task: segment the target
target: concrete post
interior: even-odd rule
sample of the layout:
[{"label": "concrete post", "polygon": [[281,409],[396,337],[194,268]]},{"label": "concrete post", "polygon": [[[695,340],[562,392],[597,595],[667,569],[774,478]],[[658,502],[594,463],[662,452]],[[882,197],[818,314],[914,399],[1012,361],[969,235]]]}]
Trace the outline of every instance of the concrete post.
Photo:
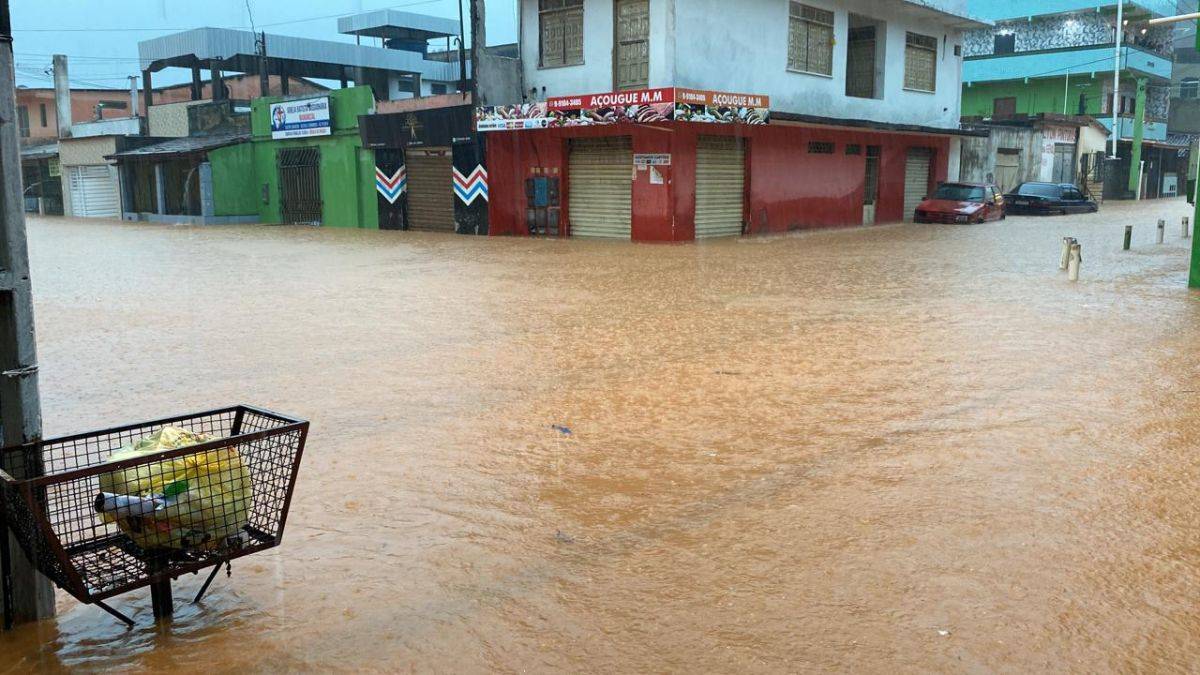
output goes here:
[{"label": "concrete post", "polygon": [[1068,280],[1074,282],[1078,281],[1081,262],[1081,245],[1077,243],[1073,243],[1070,248],[1068,270]]},{"label": "concrete post", "polygon": [[137,76],[131,76],[128,77],[129,81],[130,111],[131,111],[130,116],[135,117],[139,115],[139,109]]},{"label": "concrete post", "polygon": [[1184,240],[1190,237],[1189,221],[1189,217],[1185,216],[1181,220],[1181,235]]},{"label": "concrete post", "polygon": [[[22,195],[22,179],[15,99],[15,78],[9,6],[8,0],[0,0],[0,269],[6,271],[0,283],[0,436],[5,446],[34,442],[42,437],[32,296]],[[0,529],[0,566],[10,574],[0,576],[0,610],[8,623],[27,622],[53,616],[55,608],[53,588],[45,577],[38,574],[5,529]],[[66,82],[65,57],[55,56],[56,79],[56,84]],[[22,478],[33,477],[41,473],[39,466],[21,467]],[[69,132],[70,114],[68,89],[65,121]],[[19,467],[5,467],[16,473]]]},{"label": "concrete post", "polygon": [[1059,269],[1064,270],[1068,270],[1069,255],[1071,247],[1076,241],[1075,238],[1069,237],[1064,237],[1062,241],[1062,246]]},{"label": "concrete post", "polygon": [[201,100],[203,93],[202,89],[203,85],[201,71],[199,64],[191,66],[191,100]]},{"label": "concrete post", "polygon": [[162,163],[155,163],[154,167],[156,198],[156,213],[160,215],[166,215],[166,202],[164,169]]},{"label": "concrete post", "polygon": [[71,137],[72,118],[70,88],[66,55],[57,54],[52,56],[56,111],[58,126],[58,137],[63,138]]},{"label": "concrete post", "polygon": [[142,70],[142,78],[143,96],[148,117],[148,111],[150,107],[154,105],[153,100],[153,94],[152,75],[150,70]]},{"label": "concrete post", "polygon": [[1165,220],[1159,219],[1157,224],[1156,241],[1157,244],[1163,244],[1165,237]]},{"label": "concrete post", "polygon": [[1126,225],[1125,230],[1123,244],[1123,250],[1128,251],[1131,247],[1131,241],[1133,226],[1131,225]]},{"label": "concrete post", "polygon": [[223,75],[217,60],[212,60],[210,63],[211,87],[212,91],[211,100],[215,101],[224,100],[224,92]]},{"label": "concrete post", "polygon": [[1143,139],[1147,82],[1147,78],[1138,78],[1137,83],[1134,126],[1132,143],[1130,171],[1128,185],[1129,191],[1138,191],[1140,196],[1142,146]]}]

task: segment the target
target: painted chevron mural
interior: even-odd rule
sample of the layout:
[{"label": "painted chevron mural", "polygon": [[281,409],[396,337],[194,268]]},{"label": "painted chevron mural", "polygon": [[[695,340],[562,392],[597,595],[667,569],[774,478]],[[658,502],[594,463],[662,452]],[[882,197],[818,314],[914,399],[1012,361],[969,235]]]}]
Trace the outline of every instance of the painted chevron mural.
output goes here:
[{"label": "painted chevron mural", "polygon": [[479,164],[469,176],[465,178],[456,166],[453,170],[453,188],[455,193],[464,204],[469,205],[481,196],[486,202],[488,198],[488,175],[485,168]]},{"label": "painted chevron mural", "polygon": [[376,167],[376,186],[378,191],[390,204],[394,204],[407,188],[407,179],[406,166],[402,165],[390,177],[380,168]]}]

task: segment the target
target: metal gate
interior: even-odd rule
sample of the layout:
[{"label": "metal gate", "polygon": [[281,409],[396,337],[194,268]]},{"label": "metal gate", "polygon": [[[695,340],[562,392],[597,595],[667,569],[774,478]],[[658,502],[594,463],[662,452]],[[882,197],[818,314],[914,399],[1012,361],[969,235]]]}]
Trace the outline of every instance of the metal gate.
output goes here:
[{"label": "metal gate", "polygon": [[695,235],[697,239],[722,236],[737,236],[742,234],[744,214],[745,165],[744,142],[741,138],[727,137],[699,136],[697,154],[695,209]]},{"label": "metal gate", "polygon": [[68,166],[68,180],[70,188],[70,199],[72,207],[72,215],[76,217],[100,217],[115,218],[120,216],[120,201],[116,183],[108,165]]},{"label": "metal gate", "polygon": [[451,148],[427,148],[423,149],[407,149],[406,154],[408,181],[408,202],[407,209],[408,225],[410,229],[453,232],[457,229],[454,214],[453,170]]},{"label": "metal gate", "polygon": [[927,148],[910,148],[906,156],[904,198],[904,220],[909,221],[913,219],[916,208],[929,192],[931,160],[932,152]]},{"label": "metal gate", "polygon": [[633,153],[631,137],[611,137],[590,139],[577,138],[571,141],[568,177],[570,235],[580,237],[631,238]]},{"label": "metal gate", "polygon": [[281,212],[281,221],[285,223],[310,224],[319,225],[322,221],[322,206],[319,174],[320,150],[314,147],[280,149],[277,153]]}]

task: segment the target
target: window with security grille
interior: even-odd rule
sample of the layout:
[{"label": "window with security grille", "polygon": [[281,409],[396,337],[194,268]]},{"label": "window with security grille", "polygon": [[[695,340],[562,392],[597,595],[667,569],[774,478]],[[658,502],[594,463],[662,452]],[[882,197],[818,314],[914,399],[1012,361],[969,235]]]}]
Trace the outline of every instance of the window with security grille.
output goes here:
[{"label": "window with security grille", "polygon": [[809,154],[834,154],[834,143],[830,142],[823,142],[813,141],[808,143],[808,150]]},{"label": "window with security grille", "polygon": [[797,71],[828,76],[832,74],[833,32],[834,16],[833,12],[792,1],[790,6],[788,57],[788,69]]},{"label": "window with security grille", "polygon": [[540,67],[554,67],[583,64],[583,0],[539,0],[540,50]]},{"label": "window with security grille", "polygon": [[936,85],[937,39],[933,37],[907,32],[906,39],[904,77],[904,89],[926,92],[935,92]]}]

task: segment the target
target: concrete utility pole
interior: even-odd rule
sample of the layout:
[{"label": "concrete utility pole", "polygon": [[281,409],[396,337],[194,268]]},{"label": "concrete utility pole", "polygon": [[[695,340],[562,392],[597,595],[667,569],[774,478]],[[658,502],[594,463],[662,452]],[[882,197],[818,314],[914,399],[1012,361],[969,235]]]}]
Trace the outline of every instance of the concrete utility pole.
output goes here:
[{"label": "concrete utility pole", "polygon": [[1137,87],[1134,126],[1131,153],[1131,160],[1128,184],[1128,190],[1137,192],[1140,196],[1142,143],[1143,142],[1147,79],[1143,77],[1137,80]]},{"label": "concrete utility pole", "polygon": [[1123,20],[1123,0],[1118,0],[1117,7],[1114,60],[1112,111],[1111,152],[1110,157],[1115,160],[1118,154],[1119,124],[1118,112],[1119,108],[1120,90],[1121,45],[1124,31]]},{"label": "concrete utility pole", "polygon": [[52,56],[54,92],[55,90],[55,104],[59,138],[67,138],[71,136],[72,115],[70,87],[68,73],[68,64],[66,55],[56,54]]},{"label": "concrete utility pole", "polygon": [[[19,135],[16,123],[15,78],[9,0],[0,0],[0,435],[5,446],[23,444],[41,439],[41,424],[32,300],[22,195]],[[0,563],[7,563],[11,585],[3,583],[2,611],[14,622],[26,622],[52,616],[54,612],[53,586],[36,572],[6,531],[0,538]],[[23,467],[21,478],[38,471],[38,467]],[[15,472],[19,467],[4,467]]]},{"label": "concrete utility pole", "polygon": [[469,0],[471,4],[471,32],[472,36],[471,57],[470,90],[476,105],[481,104],[478,87],[479,71],[486,45],[486,30],[485,26],[486,16],[484,0]]}]

